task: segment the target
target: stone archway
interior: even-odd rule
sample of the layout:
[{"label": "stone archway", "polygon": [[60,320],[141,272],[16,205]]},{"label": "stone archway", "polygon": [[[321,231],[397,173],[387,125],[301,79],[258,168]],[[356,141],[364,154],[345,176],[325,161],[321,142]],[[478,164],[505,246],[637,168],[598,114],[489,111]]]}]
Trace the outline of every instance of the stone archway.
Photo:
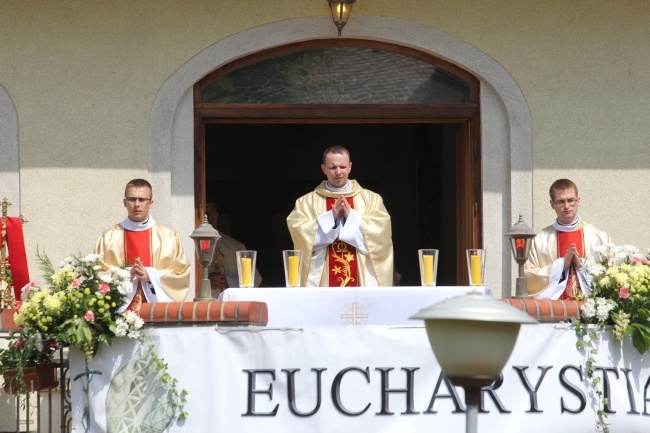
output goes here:
[{"label": "stone archway", "polygon": [[[475,75],[481,81],[481,128],[483,152],[483,244],[491,252],[486,279],[499,295],[501,286],[509,287],[514,266],[510,258],[510,247],[503,235],[520,212],[527,221],[532,221],[532,128],[529,108],[521,91],[513,79],[503,67],[483,52],[441,31],[405,20],[382,17],[358,17],[346,27],[346,36],[362,39],[379,40],[411,47],[454,63]],[[235,59],[254,52],[294,42],[328,37],[332,36],[332,24],[329,17],[291,19],[247,30],[217,42],[191,59],[165,82],[156,96],[152,109],[149,128],[148,151],[149,177],[157,185],[158,199],[158,211],[162,220],[171,223],[186,241],[184,246],[188,252],[194,247],[188,237],[194,228],[193,113],[192,88],[197,81],[211,71]]]}]

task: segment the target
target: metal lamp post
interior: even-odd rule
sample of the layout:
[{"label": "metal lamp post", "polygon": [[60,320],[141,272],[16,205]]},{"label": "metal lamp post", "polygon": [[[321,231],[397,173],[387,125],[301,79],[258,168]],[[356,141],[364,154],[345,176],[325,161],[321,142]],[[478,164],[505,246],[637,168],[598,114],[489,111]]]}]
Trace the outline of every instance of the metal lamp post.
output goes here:
[{"label": "metal lamp post", "polygon": [[499,376],[511,354],[517,339],[521,324],[537,324],[535,320],[527,314],[505,303],[477,293],[459,296],[440,302],[420,311],[410,318],[424,320],[429,341],[435,356],[443,371],[453,385],[463,387],[465,391],[466,415],[466,433],[477,433],[477,418],[480,402],[481,388],[492,384]]},{"label": "metal lamp post", "polygon": [[516,279],[516,283],[515,298],[524,298],[528,296],[526,280],[524,274],[524,266],[528,258],[532,240],[535,236],[535,234],[531,228],[523,222],[522,216],[520,213],[518,222],[513,225],[508,231],[506,237],[510,238],[513,256],[518,266],[518,276]]},{"label": "metal lamp post", "polygon": [[208,278],[208,267],[212,261],[217,242],[221,237],[218,232],[208,222],[207,215],[205,215],[203,223],[196,228],[190,236],[194,241],[198,259],[203,268],[199,289],[199,297],[195,298],[194,301],[211,301],[213,300],[210,282]]}]

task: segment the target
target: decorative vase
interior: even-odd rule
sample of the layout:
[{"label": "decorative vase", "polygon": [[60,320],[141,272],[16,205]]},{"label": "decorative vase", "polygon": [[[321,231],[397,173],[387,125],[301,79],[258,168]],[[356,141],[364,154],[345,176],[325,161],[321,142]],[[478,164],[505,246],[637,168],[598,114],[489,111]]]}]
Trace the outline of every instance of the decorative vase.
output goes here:
[{"label": "decorative vase", "polygon": [[[45,364],[40,364],[33,367],[25,368],[23,371],[22,381],[25,385],[27,392],[42,391],[57,388],[59,383],[56,379],[56,369],[58,368],[58,364],[54,363],[49,363]],[[4,373],[4,381],[6,383],[17,374],[17,370],[10,370]],[[16,390],[14,386],[10,387],[5,385],[4,390],[9,394],[14,394]]]}]

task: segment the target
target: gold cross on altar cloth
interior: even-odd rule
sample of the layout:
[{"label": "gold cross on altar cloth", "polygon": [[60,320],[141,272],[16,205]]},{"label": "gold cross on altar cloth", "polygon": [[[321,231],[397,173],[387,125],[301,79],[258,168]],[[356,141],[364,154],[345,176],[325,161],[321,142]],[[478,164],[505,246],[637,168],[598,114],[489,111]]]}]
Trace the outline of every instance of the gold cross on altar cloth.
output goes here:
[{"label": "gold cross on altar cloth", "polygon": [[366,319],[370,316],[367,313],[367,309],[361,304],[357,304],[357,302],[352,302],[351,304],[347,304],[341,309],[345,312],[339,316],[343,319],[342,325],[350,325],[354,326],[359,325],[366,325],[363,321],[357,319]]}]

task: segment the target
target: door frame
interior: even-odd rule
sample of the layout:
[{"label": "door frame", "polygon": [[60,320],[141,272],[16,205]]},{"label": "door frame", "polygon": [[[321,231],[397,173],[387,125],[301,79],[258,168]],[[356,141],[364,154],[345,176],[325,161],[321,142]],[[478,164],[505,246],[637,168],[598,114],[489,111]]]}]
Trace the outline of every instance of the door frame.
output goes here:
[{"label": "door frame", "polygon": [[[194,164],[195,222],[197,226],[202,223],[205,206],[206,159],[205,126],[209,123],[238,124],[299,124],[310,123],[339,124],[406,123],[438,123],[462,125],[456,139],[458,155],[456,159],[457,215],[457,282],[461,284],[467,280],[467,268],[461,264],[465,262],[465,249],[470,248],[482,248],[482,212],[480,99],[478,79],[461,68],[434,56],[411,48],[384,42],[348,39],[323,39],[289,44],[252,54],[233,61],[213,71],[195,84],[193,89],[194,109]],[[423,60],[456,76],[470,84],[470,102],[465,104],[219,104],[201,102],[201,90],[216,78],[231,71],[262,60],[305,49],[331,46],[357,46],[393,52]]]}]

